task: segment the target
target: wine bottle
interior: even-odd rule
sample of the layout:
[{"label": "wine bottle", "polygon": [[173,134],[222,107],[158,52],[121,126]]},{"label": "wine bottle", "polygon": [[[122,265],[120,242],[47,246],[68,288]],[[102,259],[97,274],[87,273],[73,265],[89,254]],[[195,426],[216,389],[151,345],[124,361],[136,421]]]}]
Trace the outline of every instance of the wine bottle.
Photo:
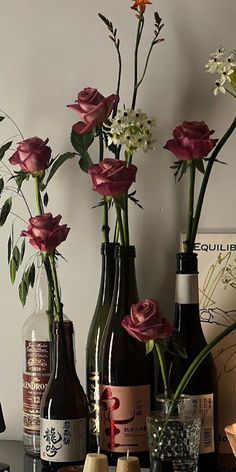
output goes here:
[{"label": "wine bottle", "polygon": [[35,311],[26,321],[24,325],[22,334],[23,340],[24,361],[23,378],[23,437],[25,452],[39,457],[40,447],[40,405],[42,397],[50,377],[52,353],[51,344],[52,315],[48,310],[48,282],[46,272],[41,260],[38,260],[38,272],[35,291],[36,301]]},{"label": "wine bottle", "polygon": [[142,467],[149,466],[149,460],[146,425],[146,418],[150,411],[150,400],[153,393],[153,360],[152,353],[146,355],[145,344],[131,337],[121,325],[122,319],[129,313],[131,305],[138,302],[138,294],[135,271],[135,250],[133,246],[116,248],[115,252],[117,263],[113,296],[108,318],[102,338],[99,359],[100,383],[99,391],[100,395],[100,448],[108,457],[109,465],[115,465],[118,457],[129,451],[131,455],[138,456]]},{"label": "wine bottle", "polygon": [[[199,311],[198,268],[197,254],[179,253],[177,257],[176,289],[175,294],[175,317],[174,322],[175,332],[173,340],[177,349],[177,354],[173,356],[171,369],[170,386],[173,391],[176,388],[179,382],[192,362],[202,349],[207,345],[201,326]],[[216,469],[217,457],[218,427],[218,390],[217,373],[211,352],[194,373],[184,392],[184,393],[192,396],[195,410],[202,415],[202,424],[198,472],[212,471]],[[178,351],[183,353],[178,356]]]},{"label": "wine bottle", "polygon": [[53,367],[49,382],[42,399],[41,405],[40,432],[40,455],[43,465],[49,467],[53,470],[56,470],[63,466],[68,465],[83,464],[87,450],[88,428],[88,405],[86,396],[78,378],[75,367],[73,344],[73,325],[71,321],[64,321],[64,323],[56,321],[54,324],[54,338]]},{"label": "wine bottle", "polygon": [[111,243],[103,243],[101,247],[102,261],[101,279],[99,292],[96,306],[88,334],[86,349],[86,363],[87,385],[87,395],[89,403],[90,415],[89,452],[97,452],[99,444],[99,378],[98,357],[101,339],[110,308],[114,286],[115,272],[115,260],[114,251],[117,244]]}]

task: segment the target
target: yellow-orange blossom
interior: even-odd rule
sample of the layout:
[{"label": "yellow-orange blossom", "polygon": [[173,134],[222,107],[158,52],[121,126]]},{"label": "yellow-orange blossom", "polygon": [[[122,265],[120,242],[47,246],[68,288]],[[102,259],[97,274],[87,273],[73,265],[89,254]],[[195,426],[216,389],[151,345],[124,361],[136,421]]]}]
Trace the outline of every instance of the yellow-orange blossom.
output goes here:
[{"label": "yellow-orange blossom", "polygon": [[140,12],[143,13],[145,12],[146,6],[147,5],[152,3],[148,0],[135,0],[135,2],[133,6],[130,8],[137,10],[138,8]]}]

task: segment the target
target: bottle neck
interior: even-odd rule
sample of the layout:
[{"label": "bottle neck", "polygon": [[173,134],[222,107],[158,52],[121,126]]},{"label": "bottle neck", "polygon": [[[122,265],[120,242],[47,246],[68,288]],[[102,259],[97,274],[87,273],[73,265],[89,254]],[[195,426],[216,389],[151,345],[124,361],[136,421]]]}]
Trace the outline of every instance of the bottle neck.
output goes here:
[{"label": "bottle neck", "polygon": [[73,375],[77,377],[75,366],[74,352],[73,343],[73,336],[74,332],[73,329],[73,325],[71,321],[66,320],[63,324],[60,322],[55,322],[54,331],[54,358],[53,373],[55,378],[59,377],[60,373],[74,376]]},{"label": "bottle neck", "polygon": [[38,273],[36,282],[35,293],[35,302],[36,312],[41,311],[47,312],[49,307],[49,297],[50,295],[48,281],[46,272],[43,263],[41,263],[41,264],[38,268]]},{"label": "bottle neck", "polygon": [[101,251],[102,257],[102,261],[101,280],[99,292],[99,301],[100,305],[104,305],[108,300],[111,300],[114,286],[115,274],[116,263],[115,262],[115,249],[118,245],[114,243],[103,243]]},{"label": "bottle neck", "polygon": [[122,316],[126,316],[129,312],[130,308],[133,303],[137,303],[139,299],[138,295],[138,291],[136,279],[135,262],[135,252],[134,247],[120,247],[116,255],[116,269],[115,288],[114,293],[116,298],[115,303],[121,307],[120,312]]}]

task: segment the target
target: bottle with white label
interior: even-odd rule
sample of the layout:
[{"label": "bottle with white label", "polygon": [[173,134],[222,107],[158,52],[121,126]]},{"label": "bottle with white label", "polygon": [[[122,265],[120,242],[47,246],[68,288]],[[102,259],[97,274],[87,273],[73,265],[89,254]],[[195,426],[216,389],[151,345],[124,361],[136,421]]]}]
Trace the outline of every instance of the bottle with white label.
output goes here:
[{"label": "bottle with white label", "polygon": [[63,322],[55,321],[54,326],[54,344],[53,367],[49,382],[41,402],[40,425],[40,454],[41,460],[44,466],[48,467],[52,470],[56,470],[67,465],[78,465],[84,462],[87,450],[89,416],[87,399],[76,372],[74,359],[73,340],[73,326],[72,322],[67,320]]},{"label": "bottle with white label", "polygon": [[[177,347],[177,353],[173,356],[172,361],[170,383],[170,387],[174,391],[189,366],[197,355],[207,344],[201,327],[199,311],[198,272],[198,267],[197,254],[193,253],[178,253],[177,258],[176,287],[175,298],[175,314],[174,325],[175,327],[174,342]],[[194,404],[195,410],[201,413],[202,419],[202,425],[198,472],[203,472],[216,470],[217,456],[218,428],[218,416],[217,405],[218,393],[217,371],[211,354],[209,354],[195,372],[187,386],[184,393],[192,396]]]},{"label": "bottle with white label", "polygon": [[122,246],[115,249],[116,265],[116,271],[113,296],[110,310],[100,345],[99,365],[100,375],[99,393],[100,397],[99,405],[100,427],[100,443],[101,451],[107,455],[109,465],[116,465],[118,457],[125,455],[128,449],[131,455],[138,456],[142,467],[149,467],[149,459],[146,424],[146,418],[150,411],[154,380],[153,375],[154,370],[152,353],[146,355],[145,344],[131,337],[121,325],[121,321],[130,312],[131,304],[139,302],[135,272],[135,248],[131,246],[126,247]]},{"label": "bottle with white label", "polygon": [[41,259],[38,259],[38,272],[35,289],[36,301],[35,311],[26,321],[23,327],[22,338],[23,336],[23,354],[24,358],[23,379],[23,438],[25,451],[30,454],[35,456],[39,456],[40,448],[40,403],[51,373],[52,345],[52,314],[48,308],[48,296],[49,296],[47,275]]}]

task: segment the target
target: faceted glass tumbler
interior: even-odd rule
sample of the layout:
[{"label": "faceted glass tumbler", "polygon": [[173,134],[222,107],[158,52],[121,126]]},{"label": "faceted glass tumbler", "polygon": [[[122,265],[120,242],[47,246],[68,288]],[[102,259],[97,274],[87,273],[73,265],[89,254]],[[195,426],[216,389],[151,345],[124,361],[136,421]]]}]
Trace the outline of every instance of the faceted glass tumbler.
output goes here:
[{"label": "faceted glass tumbler", "polygon": [[197,467],[200,439],[201,423],[201,419],[193,413],[191,399],[188,397],[183,397],[177,402],[173,403],[173,400],[161,398],[157,400],[157,411],[151,413],[147,420],[148,440],[150,456],[150,468],[151,472],[197,472]]}]

